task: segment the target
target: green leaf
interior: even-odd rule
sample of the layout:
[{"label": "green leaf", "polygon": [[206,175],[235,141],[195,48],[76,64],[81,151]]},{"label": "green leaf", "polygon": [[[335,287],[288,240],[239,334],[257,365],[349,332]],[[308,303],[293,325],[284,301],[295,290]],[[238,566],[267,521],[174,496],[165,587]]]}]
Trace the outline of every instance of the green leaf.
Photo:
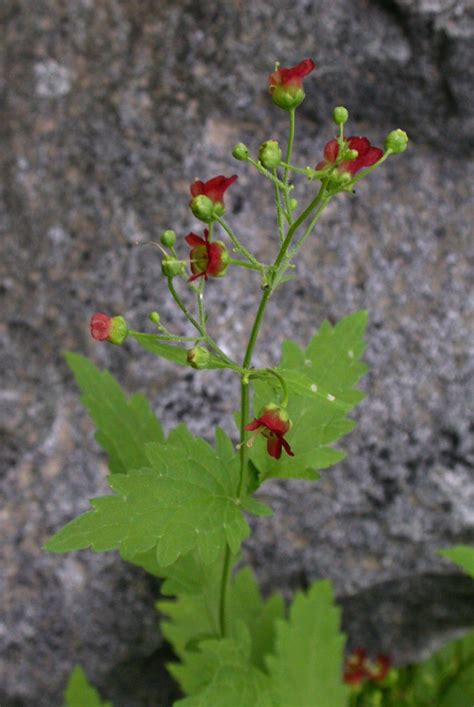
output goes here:
[{"label": "green leaf", "polygon": [[441,556],[445,557],[458,565],[474,579],[474,548],[466,545],[459,545],[452,548],[440,550],[439,553]]},{"label": "green leaf", "polygon": [[[355,387],[367,368],[360,360],[365,348],[363,337],[367,323],[367,312],[361,311],[344,318],[334,326],[325,321],[304,351],[293,341],[284,341],[281,362],[277,370],[285,380],[289,391],[288,412],[293,424],[286,437],[296,456],[290,457],[283,452],[280,459],[276,460],[268,455],[263,434],[256,439],[250,452],[250,462],[258,471],[260,483],[267,478],[277,477],[315,480],[319,477],[317,470],[328,468],[345,458],[345,453],[330,446],[352,430],[356,423],[346,416],[365,395]],[[253,407],[255,416],[259,414],[260,408],[269,402],[279,399],[280,393],[277,380],[273,377],[268,380],[255,382]]]},{"label": "green leaf", "polygon": [[[189,367],[187,360],[187,353],[188,349],[169,343],[165,343],[159,340],[156,335],[135,332],[130,334],[144,349],[160,357],[171,361],[179,365]],[[220,359],[210,352],[210,358],[208,364],[204,367],[207,369],[227,368],[228,366]]]},{"label": "green leaf", "polygon": [[65,694],[65,707],[112,707],[112,703],[108,702],[102,702],[97,691],[89,683],[83,670],[77,665],[72,672],[69,679]]},{"label": "green leaf", "polygon": [[237,493],[239,473],[238,458],[224,432],[217,430],[217,451],[203,440],[190,434],[183,425],[171,433],[167,443],[145,445],[149,468],[109,476],[108,481],[116,495],[98,498],[91,501],[93,509],[69,523],[47,543],[46,549],[52,552],[66,552],[90,547],[97,551],[111,550],[118,547],[124,559],[130,559],[155,547],[158,564],[165,567],[195,548],[204,564],[212,563],[224,549],[227,542],[233,554],[238,552],[241,541],[249,536],[249,527],[242,514]]},{"label": "green leaf", "polygon": [[400,669],[400,678],[403,694],[407,699],[407,704],[419,707],[430,707],[434,705],[438,707],[472,707],[474,700],[474,631],[461,639],[450,643],[426,661],[418,665],[405,669]]},{"label": "green leaf", "polygon": [[346,707],[349,693],[347,688],[342,682],[344,637],[340,632],[340,610],[334,606],[334,599],[330,583],[326,581],[315,582],[306,595],[300,593],[296,595],[291,607],[288,621],[277,621],[276,654],[267,658],[267,663],[270,673],[274,698],[277,704],[287,707],[291,705],[302,707]]},{"label": "green leaf", "polygon": [[179,682],[192,697],[187,697],[174,703],[174,707],[273,707],[268,677],[250,663],[250,638],[245,627],[241,626],[238,639],[209,640],[201,642],[198,652],[188,653],[184,664],[169,666],[170,671]]},{"label": "green leaf", "polygon": [[81,400],[97,427],[96,439],[109,455],[109,466],[112,474],[122,473],[148,465],[145,444],[152,442],[164,442],[164,436],[161,426],[145,398],[140,395],[134,395],[128,400],[120,387],[110,373],[100,371],[86,358],[76,353],[67,353],[66,359],[83,394]]}]

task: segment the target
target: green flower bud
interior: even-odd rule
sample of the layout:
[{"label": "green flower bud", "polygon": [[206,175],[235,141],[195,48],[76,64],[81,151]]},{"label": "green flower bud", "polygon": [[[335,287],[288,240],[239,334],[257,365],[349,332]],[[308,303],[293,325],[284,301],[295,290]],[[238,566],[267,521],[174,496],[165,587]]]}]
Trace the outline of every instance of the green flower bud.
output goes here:
[{"label": "green flower bud", "polygon": [[274,169],[280,165],[282,158],[282,154],[278,142],[273,140],[269,140],[261,144],[258,154],[259,160],[264,167],[268,169]]},{"label": "green flower bud", "polygon": [[168,256],[163,259],[162,264],[162,271],[164,276],[172,278],[183,274],[185,269],[185,263],[171,256]]},{"label": "green flower bud", "polygon": [[349,149],[346,153],[345,158],[352,161],[356,159],[359,155],[358,151],[354,149]]},{"label": "green flower bud", "polygon": [[196,346],[198,347],[194,347],[187,352],[187,361],[189,365],[193,368],[198,369],[202,369],[206,368],[209,362],[210,358],[210,354],[208,350],[204,347]]},{"label": "green flower bud", "polygon": [[149,320],[153,323],[157,325],[160,323],[160,316],[158,312],[154,311],[149,314]]},{"label": "green flower bud", "polygon": [[333,111],[333,118],[334,122],[338,125],[344,125],[347,121],[349,117],[349,113],[347,109],[343,106],[336,106]]},{"label": "green flower bud", "polygon": [[244,143],[237,143],[232,150],[232,154],[234,158],[241,161],[245,161],[249,156],[249,151],[247,147]]},{"label": "green flower bud", "polygon": [[408,143],[408,136],[406,132],[400,129],[397,129],[390,132],[387,136],[384,142],[384,147],[386,151],[390,149],[393,154],[399,154],[403,152],[407,149]]},{"label": "green flower bud", "polygon": [[[193,198],[190,203],[191,210],[194,216],[205,223],[211,223],[215,218],[215,203],[208,197],[202,194]],[[223,212],[223,206],[222,208],[222,214]]]},{"label": "green flower bud", "polygon": [[298,204],[298,200],[294,198],[291,198],[290,201],[290,206],[292,210],[295,210],[297,208]]},{"label": "green flower bud", "polygon": [[160,240],[163,246],[171,248],[173,247],[176,241],[176,233],[172,230],[166,230],[160,235]]}]

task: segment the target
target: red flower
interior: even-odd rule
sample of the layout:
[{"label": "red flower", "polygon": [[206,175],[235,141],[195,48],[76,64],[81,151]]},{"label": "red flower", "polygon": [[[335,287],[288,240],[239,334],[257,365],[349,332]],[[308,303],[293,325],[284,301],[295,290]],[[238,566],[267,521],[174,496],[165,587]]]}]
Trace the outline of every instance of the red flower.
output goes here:
[{"label": "red flower", "polygon": [[[354,160],[344,160],[338,166],[338,172],[349,172],[352,176],[361,169],[372,166],[383,156],[383,151],[379,148],[372,146],[366,137],[348,137],[346,141],[349,149],[357,151],[358,155]],[[319,163],[316,167],[317,170],[321,170],[329,166],[334,166],[337,160],[339,153],[339,145],[337,139],[333,139],[326,144],[324,150],[324,160]]]},{"label": "red flower", "polygon": [[269,91],[275,104],[286,110],[291,110],[297,107],[304,99],[305,95],[303,87],[303,78],[315,69],[315,64],[312,59],[305,59],[295,66],[288,68],[279,68],[270,75],[268,80],[269,86]]},{"label": "red flower", "polygon": [[219,175],[205,182],[197,180],[192,183],[190,187],[191,194],[193,198],[202,195],[208,197],[214,204],[218,203],[224,206],[224,193],[238,178],[237,174],[228,178],[222,175]]},{"label": "red flower", "polygon": [[371,682],[381,682],[386,678],[390,669],[392,662],[390,658],[384,655],[379,655],[374,662],[368,660],[366,650],[362,648],[358,648],[347,658],[344,672],[343,679],[346,684],[356,685],[360,684],[363,680],[367,680]]},{"label": "red flower", "polygon": [[90,324],[90,332],[93,339],[100,341],[107,341],[119,345],[127,338],[128,333],[128,329],[126,321],[122,315],[111,317],[103,313],[96,313],[91,317]]},{"label": "red flower", "polygon": [[190,266],[193,274],[187,281],[191,282],[202,276],[207,281],[208,277],[222,277],[227,270],[229,257],[225,245],[221,241],[209,242],[209,232],[206,228],[204,231],[204,239],[192,232],[187,235],[185,239],[187,243],[191,246],[190,257]]},{"label": "red flower", "polygon": [[289,456],[295,456],[290,446],[284,437],[291,427],[291,422],[285,410],[277,405],[273,404],[268,404],[262,410],[259,417],[255,419],[244,428],[248,431],[260,431],[267,439],[267,451],[269,455],[276,459],[280,459],[283,447]]}]

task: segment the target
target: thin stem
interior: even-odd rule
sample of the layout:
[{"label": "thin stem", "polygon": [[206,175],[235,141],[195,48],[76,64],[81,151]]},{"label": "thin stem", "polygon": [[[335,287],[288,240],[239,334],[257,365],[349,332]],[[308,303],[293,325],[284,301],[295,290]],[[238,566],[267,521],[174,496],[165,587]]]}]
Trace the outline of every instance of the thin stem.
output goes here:
[{"label": "thin stem", "polygon": [[190,337],[174,335],[170,332],[163,335],[153,334],[146,332],[140,332],[132,330],[128,331],[129,336],[153,336],[156,341],[165,343],[176,342],[197,342],[201,341],[204,337]]},{"label": "thin stem", "polygon": [[288,404],[288,391],[287,387],[286,382],[282,376],[274,369],[268,368],[262,369],[253,369],[248,372],[248,378],[257,378],[262,377],[262,374],[272,375],[276,377],[282,389],[283,397],[282,396],[281,407],[286,408]]},{"label": "thin stem", "polygon": [[[281,195],[280,188],[276,183],[274,186],[276,207],[277,213],[277,219],[280,244],[284,239],[283,213],[281,199]],[[273,172],[276,178],[277,172],[276,167]]]},{"label": "thin stem", "polygon": [[228,258],[228,264],[238,266],[257,271],[261,272],[262,268],[252,263],[247,262],[245,261],[232,258]]},{"label": "thin stem", "polygon": [[249,157],[248,157],[246,161],[253,165],[261,174],[271,181],[277,186],[283,190],[287,188],[284,182],[278,179],[277,175],[273,174],[268,170],[259,162],[256,161]]},{"label": "thin stem", "polygon": [[221,586],[219,608],[219,614],[220,632],[222,637],[226,636],[228,631],[227,620],[226,601],[228,584],[229,586],[231,567],[231,554],[228,544],[225,551],[221,581]]},{"label": "thin stem", "polygon": [[371,166],[361,171],[357,177],[351,182],[350,187],[351,188],[360,181],[377,168],[392,154],[393,154],[391,149],[387,149],[383,155],[378,162]]},{"label": "thin stem", "polygon": [[243,254],[247,259],[261,270],[263,271],[264,265],[259,262],[248,250],[239,240],[231,228],[222,218],[218,217],[217,221],[225,231],[229,237],[237,251]]},{"label": "thin stem", "polygon": [[319,207],[316,211],[311,221],[300,239],[288,254],[288,260],[294,259],[293,258],[303,245],[307,238],[311,233],[319,218],[321,214],[326,207],[330,199],[327,195],[323,197]]},{"label": "thin stem", "polygon": [[289,196],[289,176],[290,170],[289,165],[291,162],[295,132],[295,127],[296,113],[294,108],[290,112],[290,121],[289,136],[286,156],[285,160],[286,164],[283,180],[285,187],[284,194],[286,209],[291,220],[292,213],[291,202]]},{"label": "thin stem", "polygon": [[205,282],[203,278],[198,289],[197,288],[196,296],[198,308],[199,316],[200,327],[204,334],[206,334],[206,318],[204,304],[204,290]]}]

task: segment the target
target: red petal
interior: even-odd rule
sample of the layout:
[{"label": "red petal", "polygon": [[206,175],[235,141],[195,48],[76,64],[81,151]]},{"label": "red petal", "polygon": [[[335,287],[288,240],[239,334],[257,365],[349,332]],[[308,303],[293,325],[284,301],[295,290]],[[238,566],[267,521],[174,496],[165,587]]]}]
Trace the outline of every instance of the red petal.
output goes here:
[{"label": "red petal", "polygon": [[364,160],[364,167],[368,167],[371,166],[380,160],[384,153],[380,148],[374,147],[371,146],[363,158]]},{"label": "red petal", "polygon": [[309,74],[316,68],[313,59],[305,59],[298,64],[288,70],[292,75],[297,77],[302,78]]},{"label": "red petal", "polygon": [[339,151],[339,147],[337,139],[333,139],[326,144],[324,150],[324,154],[325,160],[331,163],[335,162],[338,156]]},{"label": "red petal", "polygon": [[273,436],[268,437],[267,444],[267,451],[270,456],[278,460],[281,456],[282,446],[282,439],[278,436]]},{"label": "red petal", "polygon": [[190,232],[185,238],[186,242],[192,247],[200,246],[206,244],[206,241],[193,232]]},{"label": "red petal", "polygon": [[257,418],[252,421],[252,422],[245,426],[245,430],[248,431],[253,431],[259,429],[262,425],[262,424],[258,418]]},{"label": "red petal", "polygon": [[365,155],[370,148],[370,144],[369,140],[365,137],[360,137],[355,136],[347,138],[347,141],[350,149],[357,150],[358,154],[358,157]]},{"label": "red petal", "polygon": [[281,441],[284,448],[286,452],[289,456],[294,456],[294,454],[289,444],[284,438],[285,437],[281,437]]},{"label": "red petal", "polygon": [[96,313],[91,317],[90,324],[90,331],[92,338],[99,341],[103,341],[107,339],[111,331],[111,326],[112,318],[104,313]]},{"label": "red petal", "polygon": [[303,78],[315,69],[315,65],[312,59],[305,59],[298,64],[292,67],[282,67],[270,75],[269,80],[270,89],[275,86],[282,85],[295,84],[301,86]]},{"label": "red petal", "polygon": [[195,196],[201,195],[205,193],[204,188],[205,188],[205,184],[200,180],[195,180],[190,186],[190,190],[192,197],[197,197]]},{"label": "red petal", "polygon": [[265,412],[259,419],[264,426],[271,431],[276,433],[278,435],[283,435],[287,433],[290,427],[290,422],[287,420],[282,420],[277,410],[270,410]]},{"label": "red petal", "polygon": [[222,175],[219,175],[205,183],[204,188],[204,193],[214,202],[218,202],[223,203],[223,199],[225,191],[239,178],[236,174],[228,178]]}]

